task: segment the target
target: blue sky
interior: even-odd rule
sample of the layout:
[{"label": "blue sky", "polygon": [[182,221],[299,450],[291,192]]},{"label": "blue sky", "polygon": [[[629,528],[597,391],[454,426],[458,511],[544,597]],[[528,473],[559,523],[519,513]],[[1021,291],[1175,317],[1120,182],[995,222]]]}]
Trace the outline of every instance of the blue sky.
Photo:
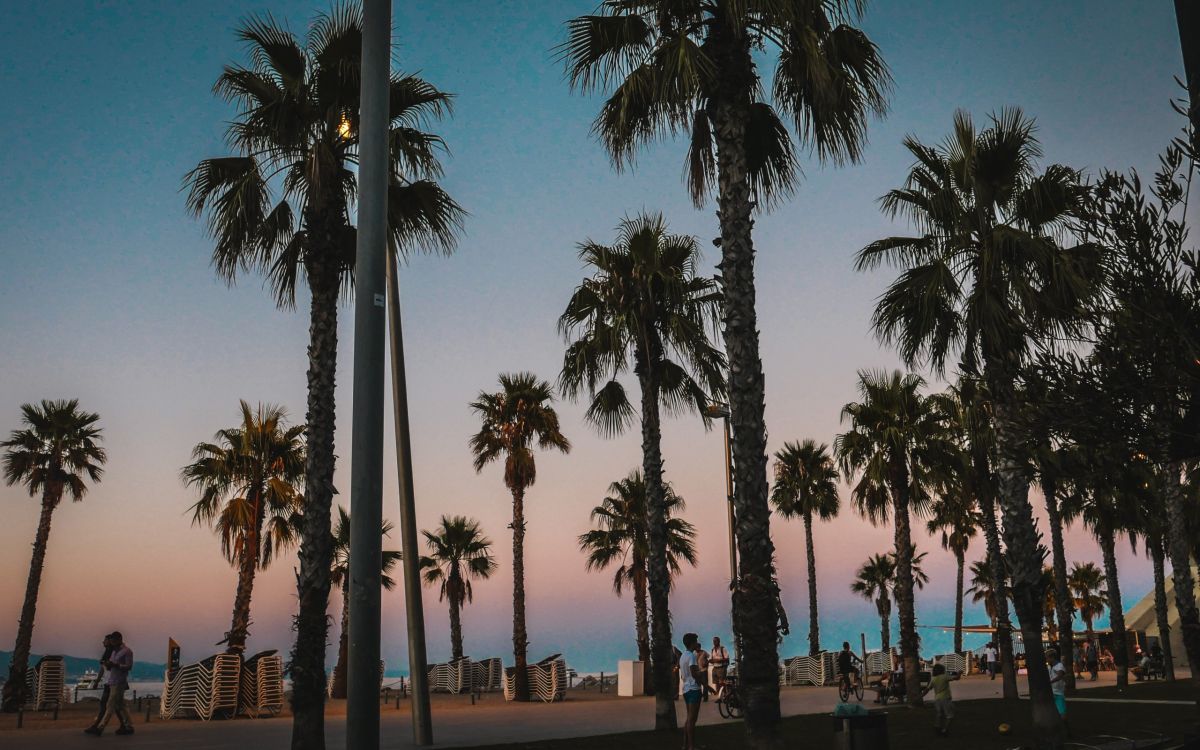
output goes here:
[{"label": "blue sky", "polygon": [[[20,402],[73,395],[102,415],[112,456],[106,478],[82,504],[57,511],[34,647],[41,652],[91,648],[80,621],[95,620],[97,633],[119,627],[152,652],[172,634],[201,656],[227,627],[235,574],[219,559],[217,539],[183,515],[192,499],[176,478],[193,445],[236,418],[237,398],[278,402],[303,418],[306,314],[276,310],[254,276],[228,289],[212,275],[203,227],[185,213],[180,179],[199,159],[223,153],[223,125],[233,111],[209,92],[222,64],[244,58],[232,32],[241,17],[269,11],[300,34],[323,3],[282,0],[269,3],[48,2],[0,6],[0,213],[0,431],[15,427]],[[573,245],[586,237],[607,242],[623,214],[660,209],[676,231],[695,234],[706,249],[717,231],[713,208],[693,209],[681,184],[683,145],[665,141],[643,152],[634,171],[617,175],[588,131],[600,99],[570,94],[552,52],[570,16],[591,11],[593,2],[456,2],[396,3],[394,17],[399,65],[456,94],[454,118],[437,127],[451,148],[444,185],[471,213],[459,251],[451,258],[415,257],[402,274],[420,521],[428,529],[442,512],[476,515],[495,541],[502,568],[466,613],[467,650],[477,656],[508,653],[508,502],[497,470],[473,474],[465,446],[474,424],[465,404],[501,372],[526,368],[553,379],[563,350],[553,324],[581,273]],[[909,161],[899,142],[905,134],[938,141],[961,106],[981,120],[988,111],[1015,104],[1037,117],[1047,158],[1086,170],[1153,168],[1156,154],[1182,125],[1169,106],[1182,67],[1171,7],[1166,3],[873,3],[863,23],[892,68],[896,83],[889,117],[870,126],[870,145],[861,164],[835,170],[805,159],[806,177],[794,198],[755,224],[770,450],[801,436],[833,441],[841,405],[853,398],[856,369],[896,365],[867,329],[872,302],[890,276],[852,272],[851,255],[870,240],[902,230],[879,215],[875,200],[903,179]],[[608,592],[609,576],[586,574],[574,541],[606,486],[639,463],[637,437],[603,440],[582,422],[578,404],[560,407],[575,451],[543,459],[529,502],[531,656],[563,650],[583,669],[606,669],[631,647],[631,605]],[[667,470],[700,530],[701,566],[683,575],[673,605],[676,628],[728,634],[720,437],[685,419],[667,426]],[[841,519],[818,529],[817,549],[826,641],[877,633],[872,607],[846,591],[856,563],[888,546],[889,530],[871,528],[846,508]],[[294,593],[290,556],[263,576],[256,592],[252,646],[286,648]],[[800,527],[775,525],[785,599],[794,627],[783,653],[805,648],[806,597]],[[6,570],[25,570],[38,509],[18,488],[0,488],[0,560]],[[348,504],[350,315],[343,307],[338,398],[339,501]],[[952,560],[925,539],[935,579],[917,602],[919,619],[928,625],[951,620]],[[403,606],[397,594],[386,601],[384,650],[390,664],[404,662]],[[1150,588],[1149,565],[1122,545],[1122,584],[1131,601]],[[23,574],[0,581],[0,622],[15,623],[24,581]],[[448,650],[444,610],[427,591],[431,658]],[[1070,548],[1078,559],[1100,560],[1093,543],[1076,531]],[[120,581],[140,596],[114,598],[100,582]],[[388,473],[386,513],[395,518],[394,475]],[[930,634],[932,648],[949,648],[945,636]]]}]

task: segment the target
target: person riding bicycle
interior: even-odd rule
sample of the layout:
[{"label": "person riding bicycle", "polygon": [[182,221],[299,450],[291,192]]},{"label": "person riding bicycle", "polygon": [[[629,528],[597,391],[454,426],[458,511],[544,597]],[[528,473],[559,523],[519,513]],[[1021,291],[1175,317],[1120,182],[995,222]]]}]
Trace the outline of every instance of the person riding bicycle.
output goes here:
[{"label": "person riding bicycle", "polygon": [[842,649],[837,656],[837,664],[839,672],[847,682],[848,686],[856,686],[860,679],[860,671],[857,665],[861,663],[861,659],[855,654],[851,650],[849,642],[843,642]]}]

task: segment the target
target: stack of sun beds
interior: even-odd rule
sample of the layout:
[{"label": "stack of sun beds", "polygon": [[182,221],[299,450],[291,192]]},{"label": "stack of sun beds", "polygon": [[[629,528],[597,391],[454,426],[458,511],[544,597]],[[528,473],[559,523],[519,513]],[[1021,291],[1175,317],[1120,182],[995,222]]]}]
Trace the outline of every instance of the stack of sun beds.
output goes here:
[{"label": "stack of sun beds", "polygon": [[474,674],[473,680],[475,689],[484,692],[500,691],[504,672],[501,659],[496,657],[477,662],[472,662]]},{"label": "stack of sun beds", "polygon": [[967,660],[962,654],[954,653],[933,656],[933,664],[942,664],[949,673],[964,675],[967,673]]},{"label": "stack of sun beds", "polygon": [[[567,682],[567,674],[566,663],[558,653],[535,664],[526,665],[531,699],[546,702],[564,701]],[[515,698],[516,690],[515,668],[505,668],[504,691],[505,700],[511,701]]]},{"label": "stack of sun beds", "polygon": [[864,663],[866,675],[878,675],[888,673],[893,670],[895,662],[894,651],[879,651],[868,653]]},{"label": "stack of sun beds", "polygon": [[481,661],[473,661],[466,657],[448,662],[429,665],[428,670],[429,687],[431,691],[458,694],[470,692],[475,690],[487,692],[500,689],[501,676],[503,671],[501,659],[492,658]]},{"label": "stack of sun beds", "polygon": [[65,681],[65,664],[62,656],[51,655],[42,657],[34,667],[26,670],[26,684],[30,701],[35,711],[61,705],[64,701],[63,697],[66,690]]},{"label": "stack of sun beds", "polygon": [[238,713],[255,717],[278,714],[283,708],[282,658],[274,649],[249,657],[241,666],[238,696]]},{"label": "stack of sun beds", "polygon": [[238,709],[241,674],[241,655],[224,653],[209,657],[199,662],[168,671],[165,677],[163,695],[160,701],[160,714],[163,719],[193,716],[207,721],[215,716],[228,718],[235,715]]},{"label": "stack of sun beds", "polygon": [[836,662],[835,655],[830,652],[824,651],[814,656],[799,656],[784,660],[779,683],[784,686],[810,685],[819,686],[828,684],[834,681],[836,677]]}]

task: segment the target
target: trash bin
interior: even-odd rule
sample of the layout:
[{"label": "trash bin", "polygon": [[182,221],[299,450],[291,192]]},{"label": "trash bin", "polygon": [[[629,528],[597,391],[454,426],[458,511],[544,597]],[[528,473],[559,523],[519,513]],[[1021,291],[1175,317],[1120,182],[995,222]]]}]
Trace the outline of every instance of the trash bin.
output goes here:
[{"label": "trash bin", "polygon": [[833,717],[835,738],[834,747],[838,750],[888,750],[887,714],[883,712],[876,712],[863,716]]}]

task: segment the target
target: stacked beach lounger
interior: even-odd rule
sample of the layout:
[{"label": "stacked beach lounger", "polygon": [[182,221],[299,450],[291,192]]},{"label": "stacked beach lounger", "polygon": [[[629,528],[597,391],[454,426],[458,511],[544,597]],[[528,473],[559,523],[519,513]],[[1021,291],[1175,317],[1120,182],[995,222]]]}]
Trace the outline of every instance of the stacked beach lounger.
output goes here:
[{"label": "stacked beach lounger", "polygon": [[465,657],[451,662],[428,665],[429,688],[433,692],[442,692],[454,694],[461,694],[476,690],[485,692],[499,690],[502,671],[502,664],[500,658],[492,658],[477,662]]},{"label": "stacked beach lounger", "polygon": [[193,716],[206,720],[215,717],[232,717],[237,713],[241,675],[241,657],[237,654],[217,654],[194,664],[190,664],[168,672],[165,678],[163,695],[160,704],[160,714],[163,719]]},{"label": "stacked beach lounger", "polygon": [[882,651],[868,653],[865,662],[865,670],[867,675],[879,675],[891,672],[893,670],[895,662],[894,651],[883,652]]},{"label": "stacked beach lounger", "polygon": [[238,712],[253,717],[278,714],[282,710],[284,698],[282,676],[283,667],[282,658],[274,649],[251,656],[241,665],[240,682],[238,697]]},{"label": "stacked beach lounger", "polygon": [[953,653],[938,655],[933,657],[933,664],[941,663],[949,673],[963,675],[967,674],[967,663],[966,658],[961,654]]},{"label": "stacked beach lounger", "polygon": [[474,674],[474,689],[484,692],[491,692],[501,690],[504,672],[501,659],[496,656],[479,662],[472,662]]},{"label": "stacked beach lounger", "polygon": [[[526,667],[528,676],[531,699],[548,702],[564,701],[567,682],[566,662],[557,654],[534,664],[530,664]],[[505,668],[504,695],[506,700],[514,700],[516,690],[515,668]]]},{"label": "stacked beach lounger", "polygon": [[66,689],[65,682],[65,664],[62,656],[43,656],[33,668],[26,670],[26,683],[34,710],[40,710],[61,705],[64,701],[63,697]]},{"label": "stacked beach lounger", "polygon": [[820,686],[829,684],[835,681],[837,676],[835,655],[830,652],[821,652],[815,656],[799,656],[787,659],[783,663],[780,676],[780,686],[796,686],[805,685]]}]

